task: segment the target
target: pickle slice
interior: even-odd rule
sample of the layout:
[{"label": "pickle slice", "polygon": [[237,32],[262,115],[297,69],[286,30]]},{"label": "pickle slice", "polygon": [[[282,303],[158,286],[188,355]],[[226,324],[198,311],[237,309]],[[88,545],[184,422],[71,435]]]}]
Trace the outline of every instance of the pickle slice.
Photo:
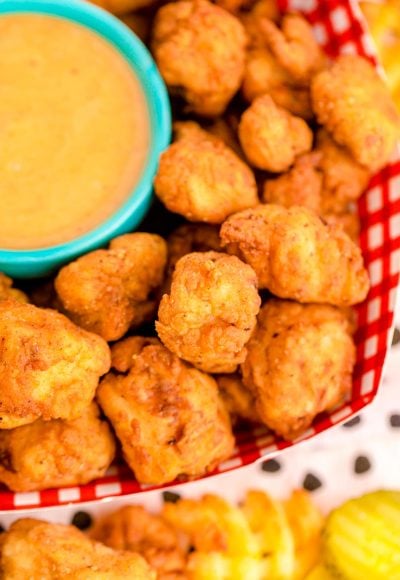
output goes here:
[{"label": "pickle slice", "polygon": [[346,580],[400,580],[400,492],[392,491],[377,491],[349,501],[331,513],[327,520],[326,526],[323,534],[323,560],[326,566],[335,578]]}]

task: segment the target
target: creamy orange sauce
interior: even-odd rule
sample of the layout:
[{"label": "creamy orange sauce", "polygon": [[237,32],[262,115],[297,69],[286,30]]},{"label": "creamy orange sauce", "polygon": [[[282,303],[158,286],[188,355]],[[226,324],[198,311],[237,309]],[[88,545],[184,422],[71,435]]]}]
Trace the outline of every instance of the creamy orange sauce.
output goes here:
[{"label": "creamy orange sauce", "polygon": [[68,241],[96,227],[114,212],[128,196],[143,169],[149,146],[149,118],[144,96],[138,81],[122,56],[108,43],[88,29],[68,21],[40,15],[20,15],[0,16],[0,249],[31,249],[49,246]]}]

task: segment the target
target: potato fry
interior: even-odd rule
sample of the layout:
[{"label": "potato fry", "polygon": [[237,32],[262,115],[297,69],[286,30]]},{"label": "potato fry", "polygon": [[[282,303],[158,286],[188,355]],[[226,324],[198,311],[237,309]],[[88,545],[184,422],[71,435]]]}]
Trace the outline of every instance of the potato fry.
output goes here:
[{"label": "potato fry", "polygon": [[242,510],[251,528],[257,539],[261,554],[270,562],[270,573],[269,577],[277,580],[292,579],[295,568],[295,543],[283,504],[273,499],[265,493],[261,491],[249,491],[242,506]]}]

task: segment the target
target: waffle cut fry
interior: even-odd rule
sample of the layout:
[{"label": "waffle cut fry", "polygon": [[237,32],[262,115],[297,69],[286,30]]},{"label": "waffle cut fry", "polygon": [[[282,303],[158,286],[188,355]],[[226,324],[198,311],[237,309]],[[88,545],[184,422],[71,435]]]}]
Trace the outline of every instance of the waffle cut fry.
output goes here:
[{"label": "waffle cut fry", "polygon": [[306,492],[298,490],[285,502],[276,501],[262,491],[249,491],[240,507],[231,506],[223,499],[213,495],[207,495],[199,500],[182,500],[175,504],[165,504],[162,516],[179,532],[188,537],[193,550],[189,557],[187,569],[188,578],[194,580],[301,580],[318,561],[320,552],[320,535],[323,523],[323,517]]},{"label": "waffle cut fry", "polygon": [[398,107],[400,107],[400,61],[399,57],[400,51],[400,4],[399,0],[374,1],[372,2],[361,2],[360,4],[363,12],[367,20],[370,30],[376,44],[379,56],[385,70],[388,84],[394,99]]}]

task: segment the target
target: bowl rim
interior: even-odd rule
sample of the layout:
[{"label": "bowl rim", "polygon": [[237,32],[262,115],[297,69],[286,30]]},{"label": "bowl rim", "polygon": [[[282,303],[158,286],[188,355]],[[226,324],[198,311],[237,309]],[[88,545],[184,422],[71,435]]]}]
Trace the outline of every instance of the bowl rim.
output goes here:
[{"label": "bowl rim", "polygon": [[125,202],[108,218],[93,229],[78,237],[63,243],[41,248],[25,249],[8,249],[0,248],[0,260],[3,265],[35,265],[39,262],[51,261],[55,264],[71,257],[79,255],[103,245],[113,237],[129,218],[151,199],[152,193],[151,183],[157,167],[159,156],[170,142],[172,122],[168,93],[164,82],[149,51],[139,38],[121,21],[110,13],[95,5],[79,0],[1,0],[0,5],[0,17],[15,14],[41,14],[68,20],[85,27],[101,37],[115,48],[128,64],[139,81],[145,97],[150,121],[150,142],[148,156],[140,177]]}]

